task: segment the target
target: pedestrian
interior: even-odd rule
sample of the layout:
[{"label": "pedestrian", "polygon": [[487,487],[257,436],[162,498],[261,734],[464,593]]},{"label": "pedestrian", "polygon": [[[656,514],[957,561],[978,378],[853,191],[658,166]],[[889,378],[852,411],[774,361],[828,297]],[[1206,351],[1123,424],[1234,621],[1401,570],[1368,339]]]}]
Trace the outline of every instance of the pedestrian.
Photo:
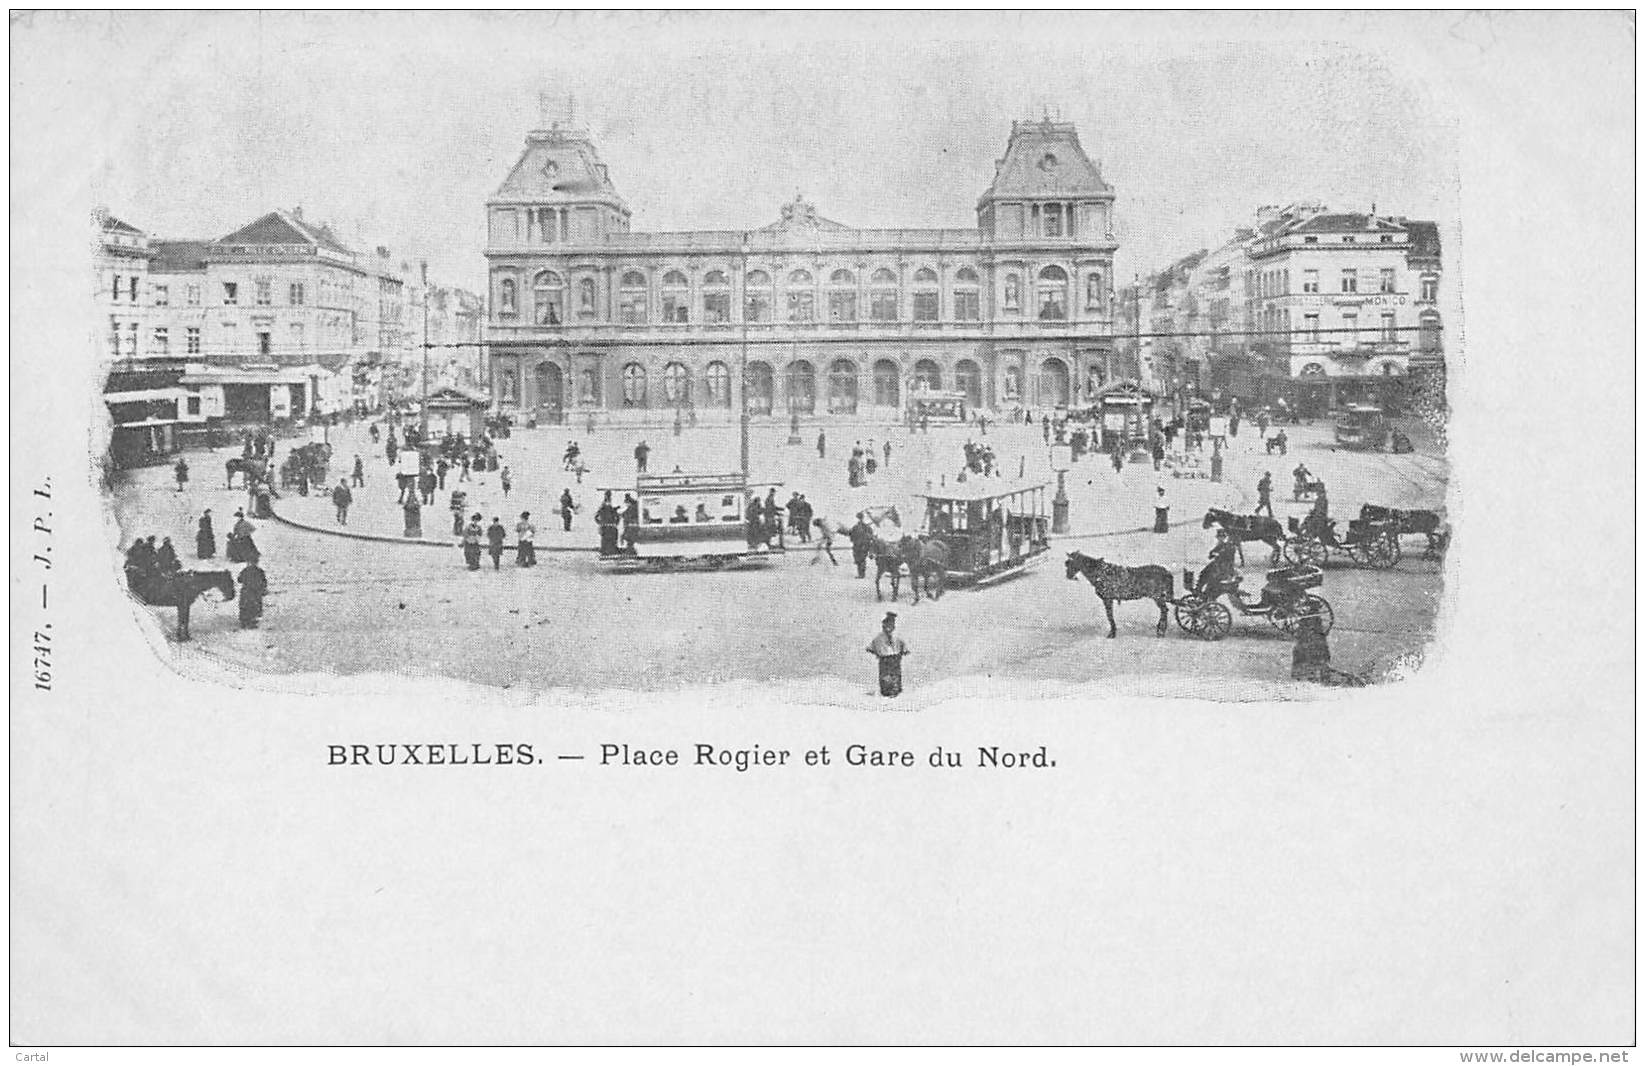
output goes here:
[{"label": "pedestrian", "polygon": [[418,478],[423,504],[432,506],[435,501],[435,493],[437,485],[437,477],[431,469],[424,469]]},{"label": "pedestrian", "polygon": [[251,535],[255,532],[255,526],[246,519],[243,510],[236,510],[236,521],[229,534],[226,553],[227,559],[230,563],[247,562],[257,552]]},{"label": "pedestrian", "polygon": [[762,502],[756,494],[751,493],[746,512],[746,540],[749,548],[754,548],[764,543],[764,523]]},{"label": "pedestrian", "polygon": [[826,435],[825,430],[820,430],[817,439],[817,450],[819,459],[826,459]]},{"label": "pedestrian", "polygon": [[1159,485],[1154,503],[1155,519],[1152,531],[1157,534],[1164,534],[1169,532],[1169,513],[1170,501],[1163,485]]},{"label": "pedestrian", "polygon": [[206,508],[200,518],[196,538],[197,557],[201,559],[207,559],[214,558],[216,554],[216,543],[210,508]]},{"label": "pedestrian", "polygon": [[639,505],[636,498],[631,494],[625,494],[625,500],[621,516],[623,525],[622,534],[626,552],[631,555],[637,554],[636,542],[637,538],[637,531],[640,521]]},{"label": "pedestrian", "polygon": [[377,422],[372,422],[368,428],[369,436],[372,444],[377,444],[380,440],[380,430]]},{"label": "pedestrian", "polygon": [[486,532],[489,553],[493,561],[495,571],[500,570],[500,560],[503,553],[506,536],[506,529],[500,521],[500,517],[494,516],[493,520]]},{"label": "pedestrian", "polygon": [[1214,438],[1213,445],[1213,452],[1210,463],[1211,469],[1211,479],[1214,484],[1222,482],[1224,460],[1222,453],[1223,438]]},{"label": "pedestrian", "polygon": [[803,493],[797,495],[797,500],[790,505],[790,519],[801,542],[809,543],[813,508]]},{"label": "pedestrian", "polygon": [[1265,471],[1257,484],[1258,501],[1254,514],[1261,514],[1265,511],[1270,518],[1274,515],[1271,501],[1272,485],[1271,472]]},{"label": "pedestrian", "polygon": [[352,471],[352,482],[354,486],[360,487],[364,487],[364,470],[362,458],[356,453],[354,460]]},{"label": "pedestrian", "polygon": [[470,472],[471,462],[469,456],[464,452],[459,459],[459,467],[460,469],[459,482],[465,482],[470,480]]},{"label": "pedestrian", "polygon": [[1324,684],[1329,681],[1331,672],[1329,646],[1319,615],[1306,615],[1298,619],[1296,641],[1293,648],[1292,675],[1294,680]]},{"label": "pedestrian", "polygon": [[1112,448],[1110,456],[1110,463],[1117,476],[1122,473],[1124,461],[1122,453],[1122,445],[1116,440]]},{"label": "pedestrian", "polygon": [[637,466],[637,472],[642,474],[647,471],[647,459],[650,451],[649,447],[643,438],[636,446],[633,453]]},{"label": "pedestrian", "polygon": [[346,525],[349,509],[352,503],[352,493],[346,482],[340,480],[338,485],[332,492],[332,501],[336,509],[336,517],[339,525]]},{"label": "pedestrian", "polygon": [[237,580],[241,587],[238,605],[238,617],[241,628],[245,629],[258,627],[263,611],[263,603],[268,587],[266,575],[259,563],[259,557],[254,555],[238,575]]},{"label": "pedestrian", "polygon": [[804,516],[804,508],[800,501],[800,497],[797,492],[793,492],[785,506],[787,516],[786,523],[788,531],[794,534],[797,539],[803,540]]},{"label": "pedestrian", "polygon": [[891,463],[892,447],[891,441],[889,439],[883,444],[884,466],[888,472]]},{"label": "pedestrian", "polygon": [[559,501],[559,511],[562,518],[564,531],[569,533],[572,529],[572,521],[576,506],[569,488],[564,488]]},{"label": "pedestrian", "polygon": [[1042,415],[1042,435],[1045,443],[1050,444],[1050,438],[1051,424],[1049,415]]},{"label": "pedestrian", "polygon": [[474,513],[462,534],[462,548],[467,568],[472,571],[479,571],[482,552],[482,543],[485,534],[482,525],[482,516],[478,513]]},{"label": "pedestrian", "polygon": [[778,547],[783,547],[783,509],[776,498],[775,487],[769,490],[763,506],[765,540],[768,545],[774,537]]},{"label": "pedestrian", "polygon": [[306,470],[300,468],[297,473],[297,488],[298,494],[305,497],[309,495],[310,483]]},{"label": "pedestrian", "polygon": [[174,468],[174,475],[176,480],[178,492],[182,492],[189,478],[189,469],[188,465],[183,457],[179,457]]},{"label": "pedestrian", "polygon": [[818,548],[811,564],[815,566],[825,552],[831,564],[838,567],[838,561],[833,552],[833,534],[827,522],[821,518],[812,519],[811,525],[818,531]]},{"label": "pedestrian", "polygon": [[505,501],[511,490],[512,486],[511,473],[508,467],[504,466],[500,472],[500,484]]},{"label": "pedestrian", "polygon": [[437,460],[436,469],[438,488],[443,491],[445,488],[445,480],[450,468],[450,463],[443,455]]},{"label": "pedestrian", "polygon": [[517,566],[523,568],[534,566],[536,562],[534,543],[536,529],[530,518],[530,511],[521,512],[520,518],[516,525],[517,549]]},{"label": "pedestrian", "polygon": [[404,536],[411,538],[420,538],[422,534],[421,519],[421,504],[419,498],[413,494],[407,496],[403,502],[404,524]]},{"label": "pedestrian", "polygon": [[852,545],[852,554],[857,573],[857,578],[861,579],[866,577],[866,566],[875,536],[872,527],[867,523],[865,513],[860,511],[856,516],[857,521],[847,532]]},{"label": "pedestrian", "polygon": [[164,538],[162,543],[156,553],[156,569],[162,576],[168,576],[177,572],[181,569],[181,564],[169,536]]},{"label": "pedestrian", "polygon": [[1152,450],[1153,467],[1156,471],[1160,471],[1165,454],[1165,449],[1163,439],[1157,436],[1153,441]]},{"label": "pedestrian", "polygon": [[894,634],[897,614],[888,612],[882,621],[881,631],[876,634],[866,649],[877,658],[880,696],[889,698],[899,696],[902,691],[902,659],[910,652],[905,642]]}]

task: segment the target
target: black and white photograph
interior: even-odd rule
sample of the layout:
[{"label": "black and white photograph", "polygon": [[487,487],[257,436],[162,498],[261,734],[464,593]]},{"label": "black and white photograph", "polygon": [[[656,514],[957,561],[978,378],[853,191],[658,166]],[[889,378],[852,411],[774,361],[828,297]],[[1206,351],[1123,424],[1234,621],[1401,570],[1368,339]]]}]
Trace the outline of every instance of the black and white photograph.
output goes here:
[{"label": "black and white photograph", "polygon": [[1615,1055],[1634,1045],[1634,15],[1630,12],[564,12],[409,11],[13,12],[11,22],[11,1042],[23,1055],[61,1048],[633,1044],[1254,1046],[1466,1055],[1579,1047]]}]

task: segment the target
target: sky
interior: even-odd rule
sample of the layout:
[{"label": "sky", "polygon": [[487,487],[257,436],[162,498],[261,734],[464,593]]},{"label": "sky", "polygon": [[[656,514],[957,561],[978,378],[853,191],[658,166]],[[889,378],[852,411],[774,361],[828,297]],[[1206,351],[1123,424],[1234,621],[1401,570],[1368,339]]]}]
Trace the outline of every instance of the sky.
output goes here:
[{"label": "sky", "polygon": [[1450,45],[1476,31],[1466,15],[1368,14],[693,14],[132,12],[43,14],[13,19],[13,90],[63,89],[55,114],[39,115],[71,162],[61,177],[83,181],[87,201],[161,237],[219,237],[272,209],[299,206],[360,249],[386,244],[399,259],[428,258],[437,280],[484,291],[484,205],[519,156],[528,130],[541,125],[543,93],[589,129],[638,230],[752,228],[776,219],[780,205],[802,192],[825,217],[864,227],[969,226],[1015,119],[1053,115],[1070,122],[1116,192],[1117,273],[1122,280],[1224,240],[1260,206],[1315,198],[1337,208],[1449,220],[1457,213],[1455,122],[1418,42],[1443,31]]}]

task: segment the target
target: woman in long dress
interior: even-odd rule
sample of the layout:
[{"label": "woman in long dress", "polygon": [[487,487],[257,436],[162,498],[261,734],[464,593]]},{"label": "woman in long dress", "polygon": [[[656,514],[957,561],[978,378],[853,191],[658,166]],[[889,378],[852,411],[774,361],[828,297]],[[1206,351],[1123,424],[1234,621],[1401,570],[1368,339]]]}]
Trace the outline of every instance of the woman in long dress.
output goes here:
[{"label": "woman in long dress", "polygon": [[207,559],[214,558],[216,554],[216,540],[210,510],[206,509],[199,521],[196,539],[197,556],[201,559]]}]

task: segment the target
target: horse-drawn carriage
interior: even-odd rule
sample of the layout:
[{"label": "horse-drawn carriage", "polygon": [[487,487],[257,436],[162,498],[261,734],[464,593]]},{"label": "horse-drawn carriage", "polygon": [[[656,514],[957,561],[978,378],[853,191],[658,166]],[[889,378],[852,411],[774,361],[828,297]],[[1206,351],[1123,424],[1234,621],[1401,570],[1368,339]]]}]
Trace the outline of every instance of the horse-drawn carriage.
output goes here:
[{"label": "horse-drawn carriage", "polygon": [[1297,565],[1268,571],[1265,584],[1255,599],[1248,598],[1241,588],[1241,579],[1238,575],[1202,590],[1195,590],[1192,572],[1184,571],[1186,593],[1173,602],[1178,626],[1187,634],[1209,641],[1222,640],[1231,630],[1233,613],[1221,600],[1226,599],[1241,615],[1265,617],[1275,628],[1293,635],[1303,618],[1318,617],[1322,632],[1329,632],[1335,620],[1329,602],[1311,591],[1322,585],[1323,575],[1318,566]]},{"label": "horse-drawn carriage", "polygon": [[329,464],[333,449],[328,443],[314,442],[294,447],[280,466],[280,484],[282,488],[289,488],[299,484],[305,477],[308,485],[318,488],[325,485],[329,478]]},{"label": "horse-drawn carriage", "polygon": [[1404,510],[1365,503],[1360,510],[1360,520],[1385,521],[1395,524],[1393,534],[1397,545],[1399,537],[1414,535],[1426,537],[1426,544],[1422,558],[1429,560],[1438,560],[1442,558],[1449,544],[1450,532],[1437,512],[1430,510]]},{"label": "horse-drawn carriage", "polygon": [[1396,522],[1374,520],[1363,518],[1350,520],[1347,534],[1339,539],[1335,532],[1335,521],[1328,518],[1310,530],[1293,515],[1286,524],[1290,535],[1281,552],[1288,561],[1322,567],[1335,551],[1346,553],[1355,564],[1390,570],[1401,558]]},{"label": "horse-drawn carriage", "polygon": [[689,474],[639,475],[635,485],[606,489],[614,495],[632,492],[638,501],[639,521],[625,532],[626,543],[616,552],[601,551],[600,563],[617,572],[663,572],[692,569],[715,570],[764,566],[784,552],[777,532],[770,529],[765,518],[756,532],[748,516],[751,502],[761,490],[781,487],[774,483],[754,484],[739,473],[721,474]]}]

